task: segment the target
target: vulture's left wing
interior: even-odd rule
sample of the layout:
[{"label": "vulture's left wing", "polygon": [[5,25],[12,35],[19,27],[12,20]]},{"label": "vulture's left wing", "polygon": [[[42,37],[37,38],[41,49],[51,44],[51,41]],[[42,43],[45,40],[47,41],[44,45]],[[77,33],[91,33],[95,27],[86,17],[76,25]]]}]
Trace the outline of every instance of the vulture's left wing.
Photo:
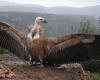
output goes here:
[{"label": "vulture's left wing", "polygon": [[92,43],[94,41],[95,37],[91,35],[85,34],[73,34],[71,38],[64,41],[54,46],[49,52],[48,56],[46,58],[47,61],[52,64],[59,64],[63,63],[78,62],[85,61],[90,59],[91,58],[89,53],[88,52],[87,48],[86,48],[85,44],[90,43]]},{"label": "vulture's left wing", "polygon": [[27,45],[25,45],[23,40],[25,39],[25,35],[26,34],[22,33],[9,25],[9,24],[2,22],[0,22],[0,47],[2,47],[6,49],[9,49],[7,50],[13,53],[22,59],[24,59],[29,56],[27,56],[26,46]]}]

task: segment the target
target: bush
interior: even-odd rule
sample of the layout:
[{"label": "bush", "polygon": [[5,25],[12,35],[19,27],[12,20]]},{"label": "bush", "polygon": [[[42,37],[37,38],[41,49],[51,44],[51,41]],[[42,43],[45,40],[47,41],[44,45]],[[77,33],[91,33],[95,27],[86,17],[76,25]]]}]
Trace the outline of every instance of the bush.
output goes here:
[{"label": "bush", "polygon": [[100,80],[100,73],[92,73],[88,71],[87,73],[86,71],[86,80]]},{"label": "bush", "polygon": [[80,21],[79,23],[79,26],[77,27],[76,32],[85,33],[89,34],[93,34],[95,30],[95,27],[90,26],[90,21],[88,20],[84,21]]},{"label": "bush", "polygon": [[0,47],[0,54],[6,52],[7,52],[9,51],[5,49]]}]

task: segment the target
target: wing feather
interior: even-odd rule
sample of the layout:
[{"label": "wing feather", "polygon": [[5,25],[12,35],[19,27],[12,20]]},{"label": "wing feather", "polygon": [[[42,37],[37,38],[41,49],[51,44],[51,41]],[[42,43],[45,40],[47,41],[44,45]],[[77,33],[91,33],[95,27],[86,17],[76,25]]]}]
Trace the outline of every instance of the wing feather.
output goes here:
[{"label": "wing feather", "polygon": [[[91,40],[91,43],[94,39],[94,37],[92,35],[80,33],[76,33],[72,34],[61,36],[48,37],[47,36],[48,41],[50,41],[55,44],[59,44],[68,40],[77,38],[86,38],[87,39],[88,38],[88,40],[87,40],[84,39],[84,43],[86,41],[87,42],[89,40],[89,43]],[[89,38],[90,38],[91,39],[89,39]]]},{"label": "wing feather", "polygon": [[6,49],[9,49],[7,50],[13,53],[22,59],[26,59],[27,57],[26,45],[25,44],[23,40],[24,39],[26,38],[24,33],[22,33],[18,31],[6,23],[0,22],[0,47],[2,47]]},{"label": "wing feather", "polygon": [[88,52],[87,47],[86,49],[85,44],[90,43],[92,43],[94,41],[95,37],[91,35],[85,34],[74,34],[70,36],[69,34],[69,39],[67,38],[68,39],[54,46],[53,47],[53,48],[49,50],[49,53],[47,57],[46,58],[47,61],[52,64],[59,64],[66,63],[75,62],[79,62],[83,61],[90,60],[90,58],[91,58],[89,53]]}]

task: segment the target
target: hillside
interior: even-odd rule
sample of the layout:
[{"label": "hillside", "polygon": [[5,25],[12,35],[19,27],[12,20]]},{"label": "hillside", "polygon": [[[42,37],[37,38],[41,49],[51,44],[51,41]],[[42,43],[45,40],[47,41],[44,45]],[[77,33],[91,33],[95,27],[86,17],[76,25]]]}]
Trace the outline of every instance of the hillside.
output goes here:
[{"label": "hillside", "polygon": [[100,16],[100,11],[99,8],[100,10],[100,5],[95,6],[91,6],[82,8],[66,7],[62,6],[52,7],[46,7],[38,5],[33,4],[27,5],[29,4],[18,4],[5,1],[0,1],[0,11],[5,12],[28,12],[41,13],[56,14],[60,14],[60,15],[64,14],[79,15],[83,15],[96,16]]},{"label": "hillside", "polygon": [[26,28],[28,25],[29,24],[33,23],[35,19],[37,16],[41,16],[45,18],[46,19],[48,23],[43,26],[45,26],[44,30],[45,28],[44,34],[47,35],[61,35],[65,34],[70,33],[73,31],[71,30],[76,30],[79,25],[80,22],[83,18],[83,21],[89,21],[90,26],[93,27],[97,27],[98,22],[94,17],[88,16],[68,15],[61,15],[47,14],[33,13],[29,13],[21,12],[23,13],[9,12],[5,13],[7,12],[0,12],[0,21],[3,21],[8,23],[20,30],[24,32],[26,32]]}]

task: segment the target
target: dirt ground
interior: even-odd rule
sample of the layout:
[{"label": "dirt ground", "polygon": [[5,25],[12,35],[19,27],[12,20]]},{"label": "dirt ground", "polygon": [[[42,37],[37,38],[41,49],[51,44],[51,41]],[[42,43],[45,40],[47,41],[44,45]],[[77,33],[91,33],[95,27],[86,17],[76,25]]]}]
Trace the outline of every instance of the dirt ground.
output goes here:
[{"label": "dirt ground", "polygon": [[74,67],[69,68],[70,66],[70,65],[65,68],[61,68],[57,69],[59,68],[50,67],[46,67],[32,66],[25,62],[24,62],[16,57],[15,55],[11,54],[0,54],[0,64],[6,65],[8,67],[14,72],[16,76],[10,79],[11,78],[4,78],[6,79],[0,78],[0,80],[84,80],[84,76],[82,68],[76,67],[72,68]]}]

